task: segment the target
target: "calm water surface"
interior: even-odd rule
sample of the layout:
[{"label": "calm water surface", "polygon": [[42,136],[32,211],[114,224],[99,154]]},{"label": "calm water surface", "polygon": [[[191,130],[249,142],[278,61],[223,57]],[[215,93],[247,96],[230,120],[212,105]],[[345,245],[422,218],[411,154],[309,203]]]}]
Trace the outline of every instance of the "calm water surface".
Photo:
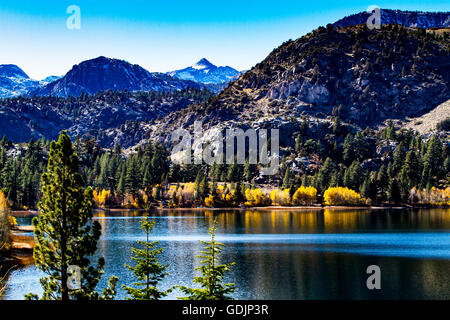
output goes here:
[{"label": "calm water surface", "polygon": [[[168,288],[176,284],[192,286],[192,276],[195,268],[199,266],[196,256],[202,247],[198,240],[209,240],[207,231],[215,216],[219,221],[217,240],[226,244],[222,257],[223,262],[237,262],[225,281],[236,283],[238,288],[233,296],[237,299],[450,299],[450,210],[437,209],[433,210],[373,210],[269,211],[167,211],[149,213],[156,222],[152,240],[160,240],[160,246],[165,249],[159,260],[168,266],[169,274],[161,284],[161,288]],[[116,275],[120,278],[119,284],[130,284],[133,280],[123,264],[131,264],[130,249],[136,245],[136,241],[145,239],[139,227],[142,213],[136,212],[116,212],[105,214],[96,214],[95,218],[102,225],[103,231],[97,254],[106,258],[105,274],[100,286],[104,286],[109,276]],[[40,293],[39,278],[43,275],[33,266],[11,272],[5,299],[23,299],[24,294],[31,292]],[[366,268],[373,264],[380,266],[382,275],[381,290],[367,290],[366,285]],[[19,218],[20,224],[29,224],[31,218]],[[175,291],[167,298],[174,299],[181,295],[179,291]],[[125,298],[125,292],[119,287],[118,298]]]}]

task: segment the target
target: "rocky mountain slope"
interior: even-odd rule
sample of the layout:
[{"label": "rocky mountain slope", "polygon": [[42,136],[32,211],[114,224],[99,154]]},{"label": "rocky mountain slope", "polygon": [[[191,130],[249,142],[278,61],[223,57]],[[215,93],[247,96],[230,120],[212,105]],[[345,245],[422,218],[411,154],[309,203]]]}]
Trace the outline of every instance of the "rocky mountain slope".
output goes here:
[{"label": "rocky mountain slope", "polygon": [[43,84],[39,81],[30,79],[28,75],[21,69],[17,65],[5,64],[0,66],[0,98],[5,98],[17,96],[25,94],[30,90],[38,87]]},{"label": "rocky mountain slope", "polygon": [[[450,12],[431,12],[407,11],[384,9],[380,9],[381,16],[380,21],[382,25],[389,24],[398,24],[406,27],[423,28],[441,28],[450,27]],[[341,27],[352,26],[361,24],[365,24],[372,13],[363,12],[345,17],[332,25]]]},{"label": "rocky mountain slope", "polygon": [[[81,136],[87,137],[98,137],[103,147],[114,146],[115,137],[129,122],[138,121],[149,121],[159,117],[163,117],[168,113],[185,108],[192,103],[199,102],[212,97],[212,93],[203,89],[188,88],[180,91],[168,92],[153,91],[136,93],[107,91],[98,93],[90,96],[82,95],[77,98],[71,97],[66,99],[58,97],[22,97],[0,100],[0,137],[4,135],[9,139],[15,142],[26,142],[32,137],[37,139],[43,136],[49,139],[56,139],[61,130],[66,129],[72,137]],[[135,132],[136,139],[133,134],[120,140],[122,144],[127,146],[131,143],[138,141],[145,136]],[[110,129],[117,134],[108,137],[104,135],[104,131]]]},{"label": "rocky mountain slope", "polygon": [[427,33],[423,30],[415,30],[392,25],[383,26],[380,30],[368,30],[365,25],[337,28],[329,25],[320,28],[294,41],[289,41],[274,50],[266,59],[244,74],[211,100],[171,114],[151,126],[153,139],[168,141],[168,134],[178,127],[189,128],[195,120],[202,120],[206,127],[223,126],[289,128],[283,135],[291,137],[298,128],[303,118],[318,122],[329,121],[337,115],[343,121],[363,129],[368,126],[375,127],[381,124],[387,119],[401,119],[423,115],[450,98],[450,38]]},{"label": "rocky mountain slope", "polygon": [[[431,111],[419,117],[411,119],[407,119],[400,125],[403,127],[410,128],[423,134],[437,131],[439,123],[446,119],[450,119],[450,100],[447,101],[438,106]],[[447,135],[450,136],[450,132],[447,132]]]},{"label": "rocky mountain slope", "polygon": [[170,72],[168,72],[168,75],[181,79],[186,80],[190,80],[206,84],[224,84],[236,79],[241,73],[235,69],[228,66],[222,66],[218,67],[211,63],[205,58],[203,58],[192,66],[182,69]]},{"label": "rocky mountain slope", "polygon": [[[450,38],[445,29],[431,31],[384,24],[380,30],[368,30],[365,24],[345,27],[336,27],[330,24],[293,41],[287,41],[270,53],[267,58],[232,82],[216,96],[197,88],[204,86],[193,81],[177,79],[165,74],[152,74],[138,66],[131,65],[126,62],[102,57],[76,65],[66,76],[37,91],[36,95],[73,96],[66,99],[53,97],[8,99],[0,102],[0,136],[4,134],[13,141],[27,141],[31,136],[53,138],[62,128],[69,129],[69,134],[96,137],[104,147],[119,143],[126,147],[152,140],[167,141],[174,130],[181,127],[191,129],[195,120],[202,120],[204,127],[277,128],[282,129],[280,137],[285,145],[296,143],[293,138],[303,126],[308,126],[311,138],[328,133],[337,117],[351,131],[380,126],[388,119],[406,120],[421,117],[450,99]],[[131,91],[164,90],[169,93],[152,93],[95,92],[106,89]],[[200,62],[198,68],[208,67],[206,61]],[[197,89],[185,89],[191,85]],[[83,91],[93,96],[82,95]]]},{"label": "rocky mountain slope", "polygon": [[204,86],[192,81],[184,80],[174,78],[162,73],[151,73],[137,65],[133,65],[125,61],[103,57],[99,57],[94,59],[85,61],[75,66],[63,77],[43,87],[31,92],[30,95],[45,96],[55,96],[64,97],[71,96],[78,97],[83,93],[90,94],[94,94],[101,91],[110,90],[119,91],[123,90],[132,91],[166,91],[181,90],[190,87],[199,88]]}]

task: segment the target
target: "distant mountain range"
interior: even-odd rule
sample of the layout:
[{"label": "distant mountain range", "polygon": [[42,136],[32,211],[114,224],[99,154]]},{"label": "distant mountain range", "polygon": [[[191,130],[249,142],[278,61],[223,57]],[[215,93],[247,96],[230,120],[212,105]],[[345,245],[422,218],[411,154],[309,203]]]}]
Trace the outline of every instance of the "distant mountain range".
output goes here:
[{"label": "distant mountain range", "polygon": [[[0,94],[26,94],[37,97],[27,97],[0,101],[0,133],[15,141],[25,141],[31,137],[54,137],[60,129],[68,128],[71,135],[96,137],[102,146],[111,146],[118,141],[128,147],[150,139],[167,142],[171,132],[178,128],[190,128],[197,119],[209,127],[278,128],[286,146],[305,121],[310,128],[311,137],[326,133],[335,118],[356,130],[363,130],[367,127],[375,128],[390,119],[403,120],[423,116],[450,99],[450,43],[449,30],[413,30],[412,26],[442,28],[448,25],[449,13],[425,13],[382,10],[382,29],[368,30],[364,24],[370,14],[360,13],[340,20],[333,25],[319,28],[295,40],[286,41],[250,70],[240,75],[238,71],[228,67],[217,67],[204,58],[190,67],[168,73],[151,73],[139,66],[120,60],[101,57],[83,62],[75,66],[61,79],[31,80],[19,67],[7,65],[0,68],[0,90]],[[60,97],[79,96],[84,92],[92,96],[71,101]],[[221,91],[214,97],[203,88]],[[138,91],[152,91],[146,95]],[[60,98],[40,97],[50,95]],[[125,90],[137,93],[117,92]]]},{"label": "distant mountain range", "polygon": [[6,98],[29,94],[28,93],[29,91],[45,85],[52,81],[56,80],[59,77],[52,76],[45,79],[41,81],[31,79],[25,72],[16,65],[9,64],[0,65],[0,98]]},{"label": "distant mountain range", "polygon": [[94,59],[85,61],[75,66],[63,77],[42,87],[30,92],[31,95],[44,96],[57,96],[61,97],[74,96],[76,97],[84,93],[91,95],[101,91],[111,90],[118,91],[166,91],[181,90],[188,87],[199,88],[203,86],[193,81],[181,80],[162,73],[151,73],[138,65],[131,64],[123,60],[113,59],[102,56]]},{"label": "distant mountain range", "polygon": [[63,77],[51,76],[39,81],[30,79],[26,73],[16,65],[0,65],[0,98],[8,98],[22,95],[37,96],[54,96],[63,97],[72,96],[77,97],[84,93],[90,95],[107,90],[120,91],[124,90],[133,92],[140,91],[166,91],[181,90],[188,87],[197,88],[206,88],[213,92],[219,92],[231,81],[239,76],[240,72],[230,67],[217,67],[204,58],[192,66],[184,69],[167,73],[151,73],[138,65],[134,65],[122,60],[114,59],[101,56],[97,58],[85,61],[75,66]]},{"label": "distant mountain range", "polygon": [[179,79],[196,81],[197,82],[207,84],[222,84],[227,83],[238,78],[241,73],[235,69],[228,66],[222,66],[218,67],[211,63],[205,58],[203,58],[193,65],[186,68],[166,73],[169,75],[175,77]]},{"label": "distant mountain range", "polygon": [[[382,25],[389,24],[395,24],[402,25],[406,27],[423,28],[439,28],[450,27],[450,12],[430,12],[410,11],[406,11],[386,9],[380,9],[381,16],[380,21]],[[332,25],[341,27],[352,26],[361,24],[365,24],[372,13],[363,12],[351,15],[337,21]]]}]

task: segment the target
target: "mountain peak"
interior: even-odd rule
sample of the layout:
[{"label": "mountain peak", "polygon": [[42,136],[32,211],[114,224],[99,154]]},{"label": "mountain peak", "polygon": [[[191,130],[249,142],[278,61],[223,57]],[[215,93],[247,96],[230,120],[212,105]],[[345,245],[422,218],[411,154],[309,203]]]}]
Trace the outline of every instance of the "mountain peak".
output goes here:
[{"label": "mountain peak", "polygon": [[191,80],[199,83],[208,84],[223,85],[237,78],[240,74],[240,72],[230,67],[219,67],[213,64],[205,58],[203,58],[191,66],[186,68],[166,73],[169,75],[176,78],[186,80]]},{"label": "mountain peak", "polygon": [[205,58],[203,58],[200,60],[192,66],[195,69],[207,69],[211,68],[216,67],[215,65],[210,62]]},{"label": "mountain peak", "polygon": [[65,75],[61,78],[33,92],[36,96],[48,95],[65,97],[70,95],[77,97],[83,93],[92,94],[102,91],[110,90],[119,91],[125,90],[130,91],[138,91],[163,90],[167,91],[183,89],[188,86],[199,87],[199,85],[194,83],[177,79],[173,79],[164,75],[149,72],[138,65],[130,63],[124,60],[117,59],[101,56],[96,58],[84,61],[76,65]]},{"label": "mountain peak", "polygon": [[29,76],[20,68],[16,65],[10,64],[4,64],[0,65],[0,76],[29,79]]}]

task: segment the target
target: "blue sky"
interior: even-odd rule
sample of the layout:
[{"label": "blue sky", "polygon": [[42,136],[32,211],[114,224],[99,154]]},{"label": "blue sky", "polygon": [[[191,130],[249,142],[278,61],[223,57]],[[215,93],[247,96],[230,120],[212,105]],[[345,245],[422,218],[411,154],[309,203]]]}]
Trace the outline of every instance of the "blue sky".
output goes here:
[{"label": "blue sky", "polygon": [[[450,11],[450,0],[424,1],[411,0],[407,1],[349,1],[233,0],[199,0],[183,1],[179,0],[105,1],[82,0],[60,1],[22,1],[0,0],[0,64],[17,64],[32,78],[41,79],[49,75],[63,75],[76,63],[102,55],[126,60],[138,64],[151,71],[165,72],[185,67],[205,57],[217,65],[228,65],[241,70],[248,69],[265,58],[272,50],[288,39],[295,39],[322,25],[333,22],[344,16],[363,11],[370,5],[377,5],[382,8],[429,11]],[[69,5],[78,5],[81,10],[81,30],[69,30],[66,26],[67,15],[66,10]]]}]

